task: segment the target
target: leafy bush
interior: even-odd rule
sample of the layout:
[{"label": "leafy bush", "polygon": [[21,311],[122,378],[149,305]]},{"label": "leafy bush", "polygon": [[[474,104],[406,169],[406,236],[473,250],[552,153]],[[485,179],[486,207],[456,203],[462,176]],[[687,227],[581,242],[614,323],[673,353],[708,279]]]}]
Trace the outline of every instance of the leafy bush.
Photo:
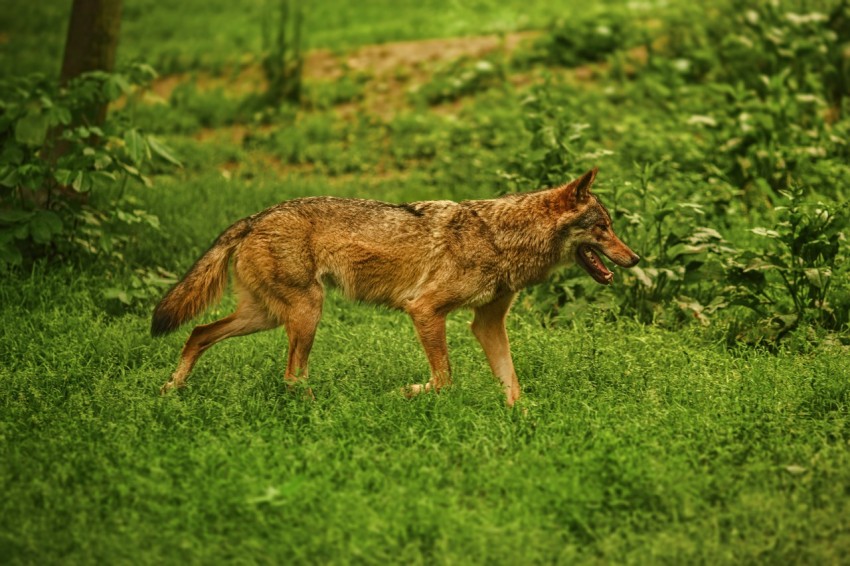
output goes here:
[{"label": "leafy bush", "polygon": [[[593,165],[601,165],[606,174],[597,188],[611,209],[619,233],[644,259],[638,267],[619,272],[616,288],[599,289],[578,270],[561,272],[530,295],[547,312],[572,315],[591,304],[609,314],[678,327],[690,320],[717,325],[735,340],[766,343],[781,339],[797,326],[833,333],[847,327],[850,304],[844,259],[848,253],[846,205],[839,205],[849,180],[846,99],[838,111],[831,93],[838,80],[833,70],[844,63],[840,40],[829,26],[844,24],[835,16],[845,5],[825,16],[794,13],[786,4],[772,3],[745,11],[704,9],[709,16],[682,29],[663,28],[670,36],[654,43],[647,64],[628,74],[616,65],[598,75],[599,86],[588,92],[559,83],[533,88],[523,107],[528,146],[519,149],[502,175],[511,191],[558,185]],[[719,21],[749,39],[730,40],[714,51],[710,48],[719,32]],[[751,41],[755,53],[736,53],[732,48],[736,41]],[[728,26],[743,17],[770,24]],[[608,97],[608,108],[597,102]],[[806,55],[813,48],[819,56]]]},{"label": "leafy bush", "polygon": [[715,140],[712,154],[718,153],[717,164],[730,181],[745,188],[751,201],[772,197],[778,191],[788,190],[798,179],[828,195],[849,182],[846,112],[844,101],[850,74],[850,51],[847,39],[850,28],[850,6],[846,1],[821,3],[825,11],[815,11],[809,3],[772,1],[755,3],[733,0],[718,7],[690,6],[683,11],[702,24],[684,26],[679,18],[672,17],[664,31],[667,42],[651,61],[649,73],[671,75],[665,69],[671,61],[688,71],[690,81],[706,83],[703,88],[721,93],[725,97],[717,102],[718,111],[705,118],[705,133]]},{"label": "leafy bush", "polygon": [[619,50],[636,45],[643,40],[643,35],[635,24],[636,15],[630,9],[603,7],[595,9],[579,10],[568,18],[558,19],[552,22],[544,35],[534,43],[530,49],[519,51],[512,60],[516,66],[525,67],[533,63],[543,63],[551,65],[574,66],[584,63],[602,61],[609,55]]},{"label": "leafy bush", "polygon": [[594,165],[602,158],[609,156],[612,152],[599,146],[598,130],[588,121],[596,118],[590,113],[581,116],[581,120],[577,119],[578,114],[575,102],[569,100],[569,93],[549,82],[532,90],[523,102],[523,126],[530,136],[527,150],[520,149],[514,153],[501,175],[510,190],[529,190],[560,185]]},{"label": "leafy bush", "polygon": [[[173,164],[180,164],[164,143],[119,119],[107,121],[103,126],[91,125],[78,120],[84,109],[132,95],[134,87],[146,84],[155,74],[149,66],[136,65],[121,73],[92,72],[83,75],[61,88],[39,75],[0,82],[0,234],[0,264],[20,265],[25,258],[32,258],[54,252],[64,254],[79,250],[120,257],[120,248],[129,238],[119,227],[142,224],[157,228],[157,218],[138,208],[134,198],[125,191],[129,182],[151,183],[141,169],[157,157]],[[90,195],[109,191],[118,192],[107,206],[98,207]]]},{"label": "leafy bush", "polygon": [[755,245],[742,250],[730,257],[726,266],[727,277],[731,286],[727,288],[729,305],[742,305],[757,314],[769,337],[777,338],[804,322],[832,330],[838,330],[849,323],[850,300],[830,301],[833,281],[850,275],[845,265],[849,250],[845,232],[848,228],[847,202],[841,206],[820,202],[804,202],[802,189],[796,188],[783,194],[788,204],[777,208],[778,219],[771,228],[756,227],[751,231],[761,238]]}]

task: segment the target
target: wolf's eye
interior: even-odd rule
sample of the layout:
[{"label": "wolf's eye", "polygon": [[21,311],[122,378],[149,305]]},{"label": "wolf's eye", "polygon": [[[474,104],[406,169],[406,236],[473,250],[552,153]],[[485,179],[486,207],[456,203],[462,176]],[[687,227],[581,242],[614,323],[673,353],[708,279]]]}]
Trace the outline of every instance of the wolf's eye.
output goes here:
[{"label": "wolf's eye", "polygon": [[607,224],[598,224],[597,227],[598,228],[603,231],[606,231],[608,228]]}]

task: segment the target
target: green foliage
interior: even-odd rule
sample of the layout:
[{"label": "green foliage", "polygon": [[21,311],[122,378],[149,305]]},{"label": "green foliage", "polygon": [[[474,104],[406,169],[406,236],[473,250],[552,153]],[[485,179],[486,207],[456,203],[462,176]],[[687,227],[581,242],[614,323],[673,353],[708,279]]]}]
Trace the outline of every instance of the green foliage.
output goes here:
[{"label": "green foliage", "polygon": [[736,184],[748,187],[758,199],[765,185],[777,191],[790,189],[796,179],[827,193],[830,185],[841,187],[848,181],[846,127],[844,104],[850,67],[847,37],[850,30],[850,6],[847,2],[807,3],[774,1],[753,3],[734,0],[713,8],[697,7],[683,8],[685,13],[702,21],[702,25],[683,27],[678,19],[671,20],[665,28],[668,38],[664,49],[651,63],[658,71],[671,60],[684,69],[690,80],[707,82],[724,97],[704,123],[705,132],[716,140],[714,151],[722,153],[725,176]]},{"label": "green foliage", "polygon": [[136,268],[129,278],[129,284],[105,288],[102,296],[109,301],[114,301],[120,305],[122,309],[129,307],[143,305],[147,307],[151,302],[160,298],[164,289],[173,286],[179,280],[177,275],[158,266],[157,268]]},{"label": "green foliage", "polygon": [[420,87],[412,93],[414,100],[418,99],[432,105],[455,101],[465,96],[471,95],[505,83],[506,75],[502,64],[494,58],[475,59],[461,58],[451,62],[435,72],[430,81]]},{"label": "green foliage", "polygon": [[638,44],[643,36],[635,22],[637,15],[630,10],[620,7],[616,8],[604,5],[592,7],[588,6],[566,17],[555,19],[540,39],[535,42],[531,49],[520,52],[513,62],[520,67],[525,67],[533,63],[544,63],[552,65],[571,66],[600,61],[617,51]]},{"label": "green foliage", "polygon": [[342,104],[360,101],[364,95],[364,84],[369,80],[369,76],[363,73],[356,74],[348,73],[341,77],[330,80],[313,81],[304,85],[305,91],[302,103],[305,107],[313,109],[327,109]]},{"label": "green foliage", "polygon": [[752,232],[762,238],[758,245],[741,251],[728,260],[727,276],[733,287],[730,303],[744,306],[754,311],[779,336],[805,323],[831,329],[838,329],[847,326],[850,303],[831,304],[829,300],[833,280],[847,278],[850,274],[846,268],[848,219],[846,203],[839,207],[833,204],[804,202],[800,188],[784,193],[788,205],[777,208],[778,218],[773,228],[753,227]]},{"label": "green foliage", "polygon": [[611,153],[603,149],[594,150],[594,137],[598,134],[587,121],[578,119],[574,112],[573,103],[565,96],[557,94],[556,87],[550,82],[532,90],[522,103],[524,127],[530,136],[527,150],[521,150],[511,157],[506,170],[499,173],[510,189],[523,191],[546,187],[560,186]]},{"label": "green foliage", "polygon": [[[690,320],[717,325],[748,341],[777,341],[801,323],[833,333],[847,327],[847,294],[833,287],[832,280],[843,281],[847,273],[834,271],[848,251],[845,209],[836,205],[850,180],[846,136],[849,121],[830,104],[840,43],[832,29],[845,4],[826,11],[833,16],[796,13],[788,5],[765,3],[752,12],[707,8],[701,23],[682,29],[674,15],[663,27],[666,42],[653,48],[646,64],[626,72],[627,63],[617,53],[600,87],[589,92],[552,81],[531,89],[523,104],[524,125],[531,138],[501,174],[510,190],[559,185],[594,165],[601,165],[614,187],[598,189],[612,208],[619,233],[644,259],[639,266],[621,275],[615,289],[598,289],[578,271],[560,273],[533,293],[534,301],[554,315],[571,316],[591,303],[611,314],[678,327]],[[742,35],[718,50],[707,49],[723,25],[727,31],[733,20]],[[793,213],[775,206],[793,186]],[[765,222],[772,230],[748,231],[747,217]],[[738,53],[730,46],[744,40],[755,52]],[[758,314],[741,321],[738,317],[742,303]],[[767,251],[764,234],[775,235],[777,250]],[[803,259],[795,249],[803,246],[820,253]],[[641,163],[634,173],[628,171],[629,161]],[[762,24],[744,26],[740,17]],[[806,55],[813,48],[820,56]],[[610,100],[601,103],[602,91]]]},{"label": "green foliage", "polygon": [[[156,217],[134,207],[133,199],[125,194],[124,186],[133,181],[149,185],[150,181],[141,170],[156,157],[177,166],[180,162],[161,140],[119,120],[112,120],[101,126],[80,121],[79,117],[93,105],[106,104],[123,96],[133,96],[133,88],[147,83],[155,74],[150,67],[138,64],[121,73],[92,72],[83,75],[61,88],[39,76],[16,79],[0,83],[0,240],[0,263],[18,265],[25,259],[51,252],[68,253],[77,249],[121,258],[119,248],[129,240],[116,226],[142,223],[157,228]],[[121,190],[112,202],[100,209],[95,197],[121,186]]]}]

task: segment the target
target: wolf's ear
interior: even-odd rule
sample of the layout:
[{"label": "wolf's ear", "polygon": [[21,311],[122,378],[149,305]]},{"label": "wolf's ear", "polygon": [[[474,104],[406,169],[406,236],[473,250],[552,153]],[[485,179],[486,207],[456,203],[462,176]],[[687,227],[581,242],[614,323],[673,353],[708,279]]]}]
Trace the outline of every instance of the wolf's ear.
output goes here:
[{"label": "wolf's ear", "polygon": [[578,203],[586,202],[589,197],[590,189],[595,179],[598,169],[599,168],[594,167],[570,185],[575,185],[574,191],[575,201]]},{"label": "wolf's ear", "polygon": [[556,193],[557,208],[561,210],[570,210],[575,208],[579,205],[587,202],[590,194],[590,189],[594,181],[598,168],[593,168],[579,178],[574,180],[568,184],[561,187]]},{"label": "wolf's ear", "polygon": [[572,210],[578,206],[586,203],[590,197],[590,190],[599,168],[594,167],[579,178],[554,190],[553,197],[554,209],[561,211]]}]

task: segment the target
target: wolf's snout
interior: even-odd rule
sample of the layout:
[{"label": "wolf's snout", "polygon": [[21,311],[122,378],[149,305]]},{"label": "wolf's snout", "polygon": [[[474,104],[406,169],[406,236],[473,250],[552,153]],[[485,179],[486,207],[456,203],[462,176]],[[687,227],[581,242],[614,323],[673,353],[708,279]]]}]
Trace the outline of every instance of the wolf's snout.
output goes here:
[{"label": "wolf's snout", "polygon": [[638,264],[640,257],[629,248],[623,244],[616,251],[616,253],[606,254],[613,261],[619,266],[625,268],[631,268]]}]

